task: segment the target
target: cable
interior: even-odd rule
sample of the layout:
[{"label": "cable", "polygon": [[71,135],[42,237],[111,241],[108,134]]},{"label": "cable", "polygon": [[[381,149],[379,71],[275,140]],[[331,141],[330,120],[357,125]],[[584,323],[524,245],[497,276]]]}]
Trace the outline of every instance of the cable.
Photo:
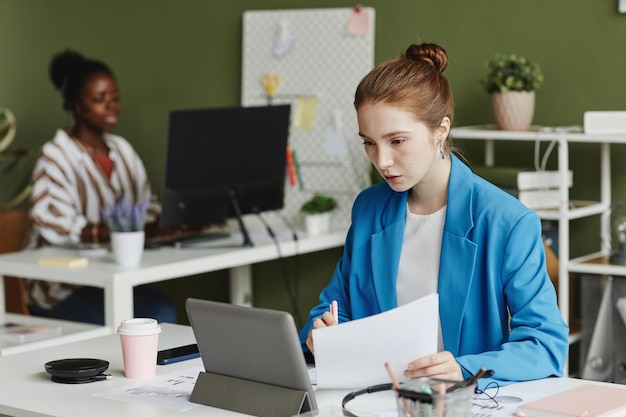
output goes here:
[{"label": "cable", "polygon": [[557,142],[558,141],[554,140],[552,141],[551,141],[546,150],[543,157],[541,164],[541,171],[545,171],[548,159],[551,153],[555,146],[556,146]]},{"label": "cable", "polygon": [[300,285],[299,287],[300,279],[300,259],[299,242],[297,232],[295,227],[283,213],[279,211],[273,211],[285,224],[291,232],[294,243],[295,249],[294,251],[295,269],[294,290],[295,294],[300,294]]},{"label": "cable", "polygon": [[[293,287],[286,267],[286,261],[282,254],[280,247],[280,244],[273,230],[263,217],[258,209],[253,210],[253,211],[266,228],[268,234],[272,239],[276,247],[281,268],[286,291],[291,304],[294,318],[299,329],[303,326],[302,322],[301,315],[297,299],[297,293]],[[296,233],[292,231],[296,240],[297,238]]]},{"label": "cable", "polygon": [[540,138],[542,130],[543,132],[546,129],[541,129],[537,131],[535,142],[534,157],[534,166],[536,171],[545,171],[548,159],[551,153],[558,142],[557,140],[552,140],[544,152],[544,154],[540,162],[539,154],[541,142]]},{"label": "cable", "polygon": [[296,255],[300,254],[299,253],[298,246],[297,247],[298,241],[298,236],[296,230],[296,229],[293,225],[282,212],[278,211],[274,211],[274,212],[287,226],[291,232],[292,233],[292,237],[294,241],[296,244]]},{"label": "cable", "polygon": [[[288,228],[291,232],[295,247],[294,252],[295,274],[293,281],[293,291],[296,296],[300,294],[300,261],[299,240],[298,235],[296,229],[290,220],[280,211],[273,211],[283,222]],[[300,316],[299,318],[300,322],[302,319]]]}]

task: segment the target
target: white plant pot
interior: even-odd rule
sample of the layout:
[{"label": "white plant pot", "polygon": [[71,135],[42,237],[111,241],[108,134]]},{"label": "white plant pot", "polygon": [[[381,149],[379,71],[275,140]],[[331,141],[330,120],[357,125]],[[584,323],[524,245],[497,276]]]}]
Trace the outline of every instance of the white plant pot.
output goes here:
[{"label": "white plant pot", "polygon": [[315,236],[327,233],[330,231],[330,222],[331,216],[330,212],[326,212],[328,213],[312,214],[314,215],[308,214],[305,217],[306,231],[309,236]]},{"label": "white plant pot", "polygon": [[111,233],[111,247],[115,261],[118,265],[126,267],[134,267],[139,265],[143,254],[145,235],[144,231],[138,231],[134,232],[115,232]]},{"label": "white plant pot", "polygon": [[529,130],[534,116],[535,100],[535,91],[508,91],[506,92],[494,92],[492,95],[493,108],[495,120],[499,128],[503,130],[524,131]]}]

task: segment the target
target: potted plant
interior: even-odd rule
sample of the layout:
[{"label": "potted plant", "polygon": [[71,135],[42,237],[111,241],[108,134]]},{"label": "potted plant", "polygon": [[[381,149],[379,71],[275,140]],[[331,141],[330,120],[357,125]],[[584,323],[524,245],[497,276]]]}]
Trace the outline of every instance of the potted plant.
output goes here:
[{"label": "potted plant", "polygon": [[8,149],[15,137],[16,129],[16,120],[12,111],[7,108],[0,108],[0,213],[11,212],[27,212],[31,188],[31,177],[37,156],[37,152],[25,149]]},{"label": "potted plant", "polygon": [[111,249],[117,263],[122,266],[137,266],[140,262],[143,252],[145,237],[144,228],[147,210],[151,199],[150,193],[148,193],[145,199],[134,204],[127,201],[126,196],[123,195],[116,200],[115,204],[104,207],[101,210],[102,217],[109,230],[111,238]]},{"label": "potted plant", "polygon": [[499,128],[505,130],[529,130],[534,114],[535,92],[543,83],[543,74],[539,64],[519,55],[513,54],[506,55],[497,53],[492,59],[486,63],[487,73],[480,81],[486,92],[492,95],[492,100],[495,119]]},{"label": "potted plant", "polygon": [[307,233],[310,235],[317,235],[327,233],[330,228],[330,214],[337,206],[337,202],[333,197],[318,193],[303,203],[301,207],[301,212],[305,214],[305,220]]}]

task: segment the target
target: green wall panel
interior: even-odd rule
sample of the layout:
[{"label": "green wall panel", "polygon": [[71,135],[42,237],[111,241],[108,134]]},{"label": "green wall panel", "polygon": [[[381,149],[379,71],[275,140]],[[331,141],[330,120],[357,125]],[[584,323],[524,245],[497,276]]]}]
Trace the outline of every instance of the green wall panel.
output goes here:
[{"label": "green wall panel", "polygon": [[[76,49],[87,56],[105,60],[116,73],[122,93],[122,118],[116,132],[132,142],[143,159],[156,191],[160,192],[168,111],[172,109],[237,105],[240,97],[240,82],[242,13],[246,10],[339,7],[351,7],[356,3],[346,1],[228,0],[107,0],[0,0],[0,106],[12,108],[18,120],[17,136],[12,147],[36,149],[53,136],[55,129],[71,122],[61,108],[61,100],[48,78],[47,69],[52,55],[66,48]],[[537,94],[535,125],[580,125],[585,110],[625,110],[626,104],[623,77],[626,72],[626,54],[622,53],[626,32],[626,15],[617,14],[617,0],[521,1],[491,0],[374,0],[362,5],[376,8],[376,33],[375,54],[377,62],[397,56],[409,43],[420,40],[440,43],[449,51],[450,64],[446,74],[450,80],[457,105],[456,125],[492,123],[490,97],[479,88],[485,62],[497,52],[520,54],[541,63],[546,81]],[[572,166],[590,167],[588,178],[574,178],[576,192],[586,193],[598,183],[596,158],[589,162],[587,148],[572,146]],[[626,173],[620,170],[620,162],[626,158],[626,148],[613,146],[614,200],[626,199]],[[511,163],[532,162],[532,146],[516,146],[499,148],[499,160]],[[264,306],[272,303],[272,294],[283,292],[280,281],[268,287],[258,279],[254,286]],[[459,143],[471,161],[481,162],[482,145],[470,141]],[[330,268],[312,277],[304,273],[302,279],[326,280],[339,254],[335,251],[324,252]],[[285,303],[277,296],[277,306]]]}]

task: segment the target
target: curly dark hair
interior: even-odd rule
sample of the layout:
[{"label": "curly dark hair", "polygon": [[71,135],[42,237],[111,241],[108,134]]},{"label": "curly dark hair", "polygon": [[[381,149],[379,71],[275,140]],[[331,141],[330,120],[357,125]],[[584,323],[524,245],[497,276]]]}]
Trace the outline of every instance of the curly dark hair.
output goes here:
[{"label": "curly dark hair", "polygon": [[59,90],[63,99],[63,109],[69,111],[74,111],[78,95],[83,85],[88,78],[97,73],[105,73],[113,77],[114,76],[110,68],[104,63],[98,60],[88,59],[84,57],[79,53],[68,49],[55,55],[52,60],[49,69],[50,78],[55,88]]}]

